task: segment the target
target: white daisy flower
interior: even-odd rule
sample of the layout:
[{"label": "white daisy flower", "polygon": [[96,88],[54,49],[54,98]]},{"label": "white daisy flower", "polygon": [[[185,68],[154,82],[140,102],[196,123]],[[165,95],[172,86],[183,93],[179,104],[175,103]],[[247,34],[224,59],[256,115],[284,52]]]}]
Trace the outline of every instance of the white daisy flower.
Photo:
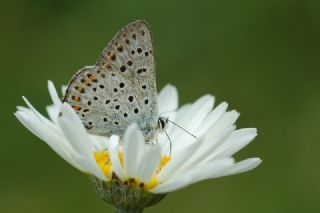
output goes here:
[{"label": "white daisy flower", "polygon": [[[61,157],[77,169],[90,176],[97,192],[102,198],[120,208],[142,208],[156,203],[163,198],[166,193],[177,190],[204,179],[215,178],[245,172],[253,169],[261,163],[260,158],[250,158],[239,162],[235,162],[233,155],[253,140],[257,134],[256,128],[236,129],[235,123],[239,115],[235,110],[227,111],[228,104],[224,102],[214,108],[214,97],[210,95],[205,95],[193,103],[188,104],[178,107],[178,94],[175,87],[168,85],[162,89],[158,96],[159,115],[168,117],[170,121],[165,133],[159,135],[156,144],[147,144],[141,132],[135,124],[128,127],[123,137],[113,135],[109,138],[88,134],[75,111],[66,103],[62,103],[51,81],[49,81],[48,86],[53,105],[46,107],[50,118],[46,118],[37,111],[26,98],[22,97],[29,108],[18,106],[15,115],[23,125],[52,148]],[[129,204],[124,201],[119,201],[124,195],[131,200]]]}]

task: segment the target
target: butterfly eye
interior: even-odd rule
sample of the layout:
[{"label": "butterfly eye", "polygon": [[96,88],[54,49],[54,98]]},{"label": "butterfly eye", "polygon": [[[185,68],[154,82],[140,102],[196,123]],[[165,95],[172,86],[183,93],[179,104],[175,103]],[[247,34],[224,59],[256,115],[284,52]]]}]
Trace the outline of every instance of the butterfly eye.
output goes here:
[{"label": "butterfly eye", "polygon": [[160,129],[164,129],[165,127],[165,121],[161,118],[159,118],[158,123]]}]

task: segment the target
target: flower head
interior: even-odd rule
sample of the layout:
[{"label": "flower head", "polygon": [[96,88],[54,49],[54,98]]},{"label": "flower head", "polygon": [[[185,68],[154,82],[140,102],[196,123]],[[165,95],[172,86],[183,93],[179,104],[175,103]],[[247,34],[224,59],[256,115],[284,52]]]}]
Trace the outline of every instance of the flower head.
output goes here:
[{"label": "flower head", "polygon": [[[121,196],[126,193],[136,200],[137,191],[141,192],[139,195],[145,206],[153,204],[162,199],[164,194],[187,186],[191,184],[205,179],[222,177],[248,171],[258,166],[262,161],[258,158],[250,158],[239,162],[235,162],[233,155],[253,140],[256,135],[256,129],[250,128],[236,130],[235,122],[240,114],[235,111],[227,111],[228,104],[224,102],[214,108],[214,96],[206,95],[191,103],[178,108],[178,96],[176,88],[170,85],[166,86],[159,94],[158,99],[159,114],[169,118],[170,122],[165,133],[158,135],[156,144],[147,144],[142,133],[134,123],[125,132],[123,136],[112,135],[111,137],[104,137],[88,134],[75,111],[66,103],[61,103],[53,84],[49,82],[49,91],[54,105],[47,107],[50,120],[39,113],[26,98],[23,98],[29,108],[19,106],[15,114],[21,123],[34,134],[45,142],[59,155],[77,169],[90,176],[99,195],[109,202],[113,202],[115,195],[111,193],[117,187],[123,189],[117,196]],[[179,126],[191,133],[184,132]]]}]

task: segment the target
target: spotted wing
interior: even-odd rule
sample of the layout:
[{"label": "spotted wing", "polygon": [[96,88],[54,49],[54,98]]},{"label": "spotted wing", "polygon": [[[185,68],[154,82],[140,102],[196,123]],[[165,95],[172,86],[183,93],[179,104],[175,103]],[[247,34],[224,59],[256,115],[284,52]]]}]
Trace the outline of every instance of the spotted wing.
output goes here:
[{"label": "spotted wing", "polygon": [[128,25],[118,32],[101,54],[101,56],[95,66],[86,67],[77,72],[70,82],[65,96],[64,101],[68,102],[75,110],[90,133],[98,135],[108,136],[112,134],[123,135],[124,131],[129,124],[136,122],[146,135],[150,131],[156,128],[158,114],[157,105],[157,97],[155,77],[154,57],[154,53],[151,34],[149,27],[145,21],[137,21]]}]

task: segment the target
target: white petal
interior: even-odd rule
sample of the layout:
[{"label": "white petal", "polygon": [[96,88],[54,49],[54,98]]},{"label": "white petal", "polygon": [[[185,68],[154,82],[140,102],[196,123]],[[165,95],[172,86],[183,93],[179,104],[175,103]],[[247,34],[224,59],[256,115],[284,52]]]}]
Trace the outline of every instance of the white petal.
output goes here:
[{"label": "white petal", "polygon": [[176,172],[186,170],[192,167],[196,164],[205,163],[207,158],[214,153],[215,148],[222,143],[225,139],[229,137],[229,136],[235,128],[233,124],[238,115],[239,114],[234,111],[235,112],[228,112],[223,114],[215,124],[209,130],[207,134],[202,137],[202,138],[195,142],[193,143],[198,143],[200,140],[202,144],[198,150],[196,150],[184,164],[180,166]]},{"label": "white petal", "polygon": [[[214,102],[214,97],[209,95],[205,95],[197,100],[184,115],[181,119],[176,121],[177,124],[185,129],[192,134],[194,134],[194,132],[198,127],[211,110],[213,106]],[[195,140],[192,136],[185,132],[184,132],[180,129],[179,128],[180,132],[176,131],[175,133],[169,135],[172,140],[176,144],[173,148],[174,151],[177,147],[182,146],[188,143],[194,142]]]},{"label": "white petal", "polygon": [[62,103],[59,97],[52,81],[48,81],[48,87],[49,93],[53,102],[55,106],[60,107],[61,103]]},{"label": "white petal", "polygon": [[196,161],[200,161],[200,159],[203,159],[203,162],[211,161],[212,157],[212,156],[216,155],[217,151],[216,152],[217,147],[218,147],[227,140],[235,129],[234,123],[237,118],[240,115],[235,111],[230,111],[232,112],[227,112],[223,114],[220,118],[207,132],[203,137],[204,143],[204,144],[194,156],[198,158]]},{"label": "white petal", "polygon": [[192,180],[193,179],[189,176],[179,176],[179,179],[176,179],[172,180],[172,179],[167,182],[165,182],[156,186],[156,187],[150,190],[150,192],[157,194],[172,192],[173,191],[186,187],[191,184]]},{"label": "white petal", "polygon": [[82,154],[86,155],[90,153],[91,154],[93,153],[94,149],[93,150],[93,145],[89,143],[89,139],[85,129],[83,125],[78,117],[72,108],[66,103],[65,102],[62,106],[62,115],[58,120],[58,122],[66,138],[70,141],[70,145],[78,152],[82,155]]},{"label": "white petal", "polygon": [[196,131],[199,137],[201,136],[220,119],[226,111],[228,104],[224,102],[220,104],[219,104],[214,110],[210,112],[206,118],[205,118],[203,122],[198,128]]},{"label": "white petal", "polygon": [[158,112],[160,115],[164,113],[176,110],[178,107],[178,94],[177,90],[174,86],[170,85],[166,85],[160,92],[158,96]]},{"label": "white petal", "polygon": [[202,141],[201,139],[194,143],[199,143],[200,147],[198,149],[194,150],[194,152],[190,157],[190,158],[185,161],[180,167],[175,170],[175,173],[179,174],[185,171],[187,171],[197,166],[208,163],[207,157],[210,156],[210,155],[220,142],[221,141],[222,141],[229,136],[234,129],[236,127],[229,127],[220,132],[215,136],[217,137],[212,138],[210,142],[204,139]]},{"label": "white petal", "polygon": [[203,165],[185,172],[186,173],[181,173],[181,174],[172,178],[166,182],[160,184],[153,189],[152,188],[151,192],[156,193],[165,193],[169,192],[186,187],[186,186],[199,181],[206,179],[212,178],[216,178],[221,176],[225,170],[227,170],[233,166],[234,160],[231,158],[225,158],[227,159],[222,159],[212,162],[209,164]]},{"label": "white petal", "polygon": [[108,146],[109,140],[109,138],[103,136],[99,136],[90,134],[88,134],[88,136],[94,147],[96,151],[99,151],[106,150]]},{"label": "white petal", "polygon": [[121,180],[124,181],[126,177],[125,173],[121,165],[118,154],[119,152],[119,140],[120,140],[119,136],[115,135],[112,135],[110,138],[109,144],[108,145],[108,149],[112,165],[112,169]]},{"label": "white petal", "polygon": [[199,125],[212,109],[214,104],[214,97],[210,95],[205,95],[200,98],[193,104],[191,106],[187,112],[186,111],[183,117],[182,117],[180,121],[176,121],[186,129],[192,131]]},{"label": "white petal", "polygon": [[155,145],[147,151],[141,159],[141,160],[138,166],[137,175],[138,179],[142,181],[144,183],[148,183],[157,169],[160,162],[161,155],[161,151],[159,146],[157,145]]},{"label": "white petal", "polygon": [[62,86],[61,87],[61,91],[63,96],[65,96],[66,92],[68,88],[68,87],[64,85]]},{"label": "white petal", "polygon": [[179,107],[179,108],[176,112],[175,120],[173,121],[177,122],[180,122],[188,111],[189,111],[192,105],[193,104],[184,104],[183,106]]},{"label": "white petal", "polygon": [[51,127],[53,132],[54,131],[57,132],[58,130],[56,126],[56,125],[49,120],[38,112],[32,105],[28,100],[28,99],[23,96],[24,97],[22,97],[25,102],[29,108],[33,113],[39,120],[40,121],[45,125],[47,125]]},{"label": "white petal", "polygon": [[240,150],[247,145],[255,138],[257,134],[257,130],[254,128],[247,128],[245,129],[241,129],[234,131],[231,135],[212,155],[215,158],[221,158],[229,156],[231,156]]},{"label": "white petal", "polygon": [[124,137],[124,143],[123,147],[124,157],[124,167],[126,172],[129,177],[135,177],[137,173],[138,163],[139,161],[140,163],[140,159],[144,152],[144,138],[141,132],[135,124],[133,124],[129,126],[125,132]]},{"label": "white petal", "polygon": [[14,114],[22,124],[30,131],[46,143],[62,158],[73,166],[81,171],[84,171],[84,168],[82,166],[75,162],[72,156],[75,152],[71,146],[65,141],[64,137],[60,134],[58,134],[54,131],[52,131],[51,127],[43,124],[30,110],[30,113],[26,113],[19,111]]},{"label": "white petal", "polygon": [[112,149],[110,148],[118,147],[120,142],[120,137],[117,135],[111,135],[110,140],[109,138],[109,143],[107,143],[107,149]]},{"label": "white petal", "polygon": [[[176,113],[174,113],[174,116],[169,117],[171,118],[173,117],[172,121],[176,122],[180,120],[190,108],[191,106],[191,104],[186,104],[184,105],[178,109]],[[170,146],[170,142],[165,134],[161,134],[163,135],[158,139],[160,139],[159,143],[161,146],[163,155],[167,153],[169,153]],[[172,136],[175,135],[181,134],[181,129],[174,125],[170,123],[169,124],[167,127],[166,131],[171,139],[173,139]],[[175,151],[178,151],[179,147],[176,147],[176,149],[171,151],[173,155]],[[176,140],[174,140],[173,143],[174,144]]]},{"label": "white petal", "polygon": [[168,179],[172,176],[175,175],[179,168],[180,167],[187,161],[187,159],[191,157],[193,153],[197,150],[200,145],[200,142],[197,142],[190,145],[182,148],[185,148],[178,151],[171,159],[168,163],[160,172],[157,177],[160,182],[164,181]]},{"label": "white petal", "polygon": [[109,179],[102,173],[102,172],[96,163],[92,163],[94,162],[88,160],[88,158],[77,153],[77,154],[72,157],[76,160],[76,162],[79,164],[83,167],[85,168],[85,173],[88,173],[95,176],[100,179],[105,181]]},{"label": "white petal", "polygon": [[82,166],[85,166],[88,172],[103,180],[106,180],[106,178],[97,164],[95,160],[93,155],[94,151],[93,145],[88,136],[79,118],[74,111],[67,103],[63,103],[61,108],[62,116],[57,120],[65,136],[72,147],[78,152],[81,157],[80,160],[78,157],[78,163],[82,163]]},{"label": "white petal", "polygon": [[225,176],[230,175],[232,175],[249,171],[255,168],[261,164],[262,162],[263,161],[259,158],[251,158],[238,162],[224,174]]},{"label": "white petal", "polygon": [[57,119],[59,115],[60,111],[60,108],[59,108],[54,105],[50,105],[46,107],[46,110],[49,116],[50,120],[54,122],[55,123],[57,123]]},{"label": "white petal", "polygon": [[227,128],[234,125],[235,122],[239,116],[239,113],[233,110],[232,111],[224,113],[216,123],[212,126],[211,127],[204,136],[206,138],[213,138],[226,128]]}]

